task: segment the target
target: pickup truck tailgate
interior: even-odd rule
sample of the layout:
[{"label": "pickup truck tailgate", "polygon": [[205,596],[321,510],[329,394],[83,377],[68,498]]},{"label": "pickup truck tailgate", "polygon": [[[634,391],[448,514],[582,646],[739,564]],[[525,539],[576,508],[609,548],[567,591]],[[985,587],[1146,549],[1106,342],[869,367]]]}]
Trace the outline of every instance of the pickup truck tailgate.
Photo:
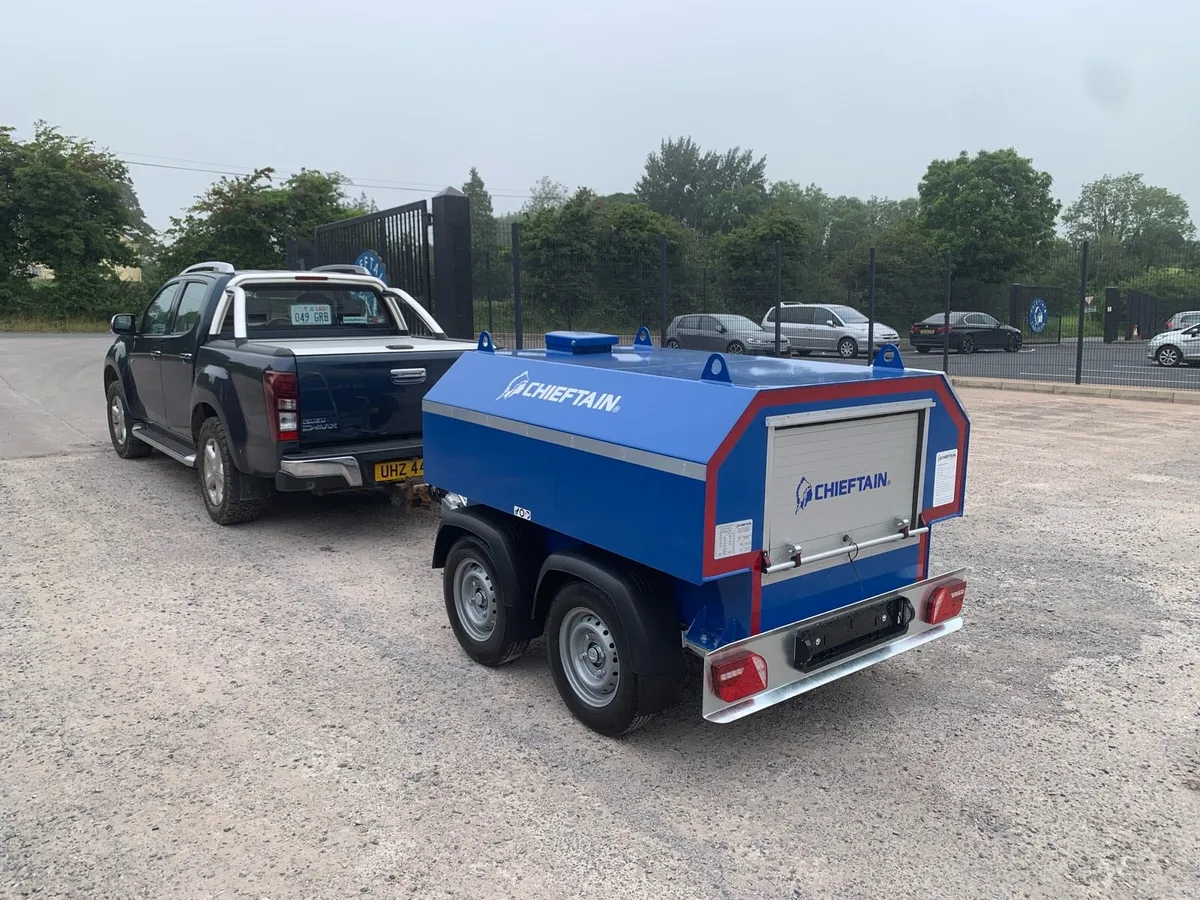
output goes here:
[{"label": "pickup truck tailgate", "polygon": [[392,337],[384,339],[281,341],[268,343],[294,354],[298,378],[300,447],[313,448],[328,444],[384,440],[420,436],[422,428],[422,400],[427,390],[441,377],[465,350],[474,348],[468,343],[409,337]]},{"label": "pickup truck tailgate", "polygon": [[459,356],[459,352],[422,352],[418,353],[395,353],[326,357],[297,357],[297,369],[299,378],[300,440],[302,447],[351,441],[406,437],[420,434],[422,427],[422,400],[426,392],[448,369]]}]

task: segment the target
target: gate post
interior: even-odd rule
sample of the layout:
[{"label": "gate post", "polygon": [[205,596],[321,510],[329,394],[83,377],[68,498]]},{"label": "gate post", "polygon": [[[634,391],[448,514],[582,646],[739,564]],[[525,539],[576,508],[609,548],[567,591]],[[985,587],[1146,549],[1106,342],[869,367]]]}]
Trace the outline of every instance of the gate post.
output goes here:
[{"label": "gate post", "polygon": [[470,341],[474,334],[471,246],[469,200],[465,194],[452,187],[448,187],[432,198],[432,211],[434,227],[433,256],[433,281],[436,285],[433,314],[449,336]]},{"label": "gate post", "polygon": [[1104,329],[1104,343],[1109,344],[1116,342],[1118,338],[1119,325],[1122,315],[1120,305],[1120,292],[1118,288],[1112,287],[1105,287]]}]

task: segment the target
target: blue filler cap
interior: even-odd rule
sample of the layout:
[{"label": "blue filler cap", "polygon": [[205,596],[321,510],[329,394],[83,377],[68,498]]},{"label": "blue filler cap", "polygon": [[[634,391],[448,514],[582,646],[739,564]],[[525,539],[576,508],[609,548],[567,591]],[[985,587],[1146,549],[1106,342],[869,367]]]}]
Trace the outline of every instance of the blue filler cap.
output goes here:
[{"label": "blue filler cap", "polygon": [[545,343],[547,351],[571,354],[575,355],[597,353],[611,353],[611,348],[618,343],[618,336],[609,334],[575,331],[557,331],[545,333]]}]

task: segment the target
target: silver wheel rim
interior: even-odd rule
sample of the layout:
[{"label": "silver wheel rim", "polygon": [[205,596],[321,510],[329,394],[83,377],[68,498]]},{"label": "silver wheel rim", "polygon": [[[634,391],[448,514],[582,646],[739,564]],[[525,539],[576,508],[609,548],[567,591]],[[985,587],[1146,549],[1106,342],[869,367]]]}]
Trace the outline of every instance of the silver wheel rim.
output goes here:
[{"label": "silver wheel rim", "polygon": [[669,348],[676,349],[680,346],[677,341],[673,339],[667,341],[666,346]]},{"label": "silver wheel rim", "polygon": [[111,403],[110,410],[110,420],[114,438],[118,444],[124,445],[127,437],[127,430],[123,405],[119,397],[114,396]]},{"label": "silver wheel rim", "polygon": [[1174,366],[1178,360],[1178,355],[1174,349],[1168,347],[1159,351],[1160,362],[1167,366]]},{"label": "silver wheel rim", "polygon": [[973,341],[968,338],[963,340],[962,347],[962,352],[970,354],[974,348]]},{"label": "silver wheel rim", "polygon": [[496,626],[498,602],[494,585],[487,571],[479,561],[470,558],[462,561],[455,571],[453,585],[456,612],[461,625],[471,639],[477,642],[486,642],[492,635]]},{"label": "silver wheel rim", "polygon": [[223,460],[215,438],[209,438],[205,444],[203,454],[203,476],[205,492],[211,504],[215,507],[220,506],[223,501],[224,493],[224,469]]},{"label": "silver wheel rim", "polygon": [[564,672],[573,691],[584,703],[595,708],[602,708],[612,702],[620,682],[618,656],[614,638],[605,622],[590,609],[579,607],[570,611],[564,618],[559,630],[559,650]]},{"label": "silver wheel rim", "polygon": [[738,343],[734,343],[728,348],[728,352],[735,355],[743,354],[744,350],[742,346]]},{"label": "silver wheel rim", "polygon": [[852,343],[848,341],[844,341],[839,346],[841,356],[845,358],[850,358],[856,355],[856,346]]}]

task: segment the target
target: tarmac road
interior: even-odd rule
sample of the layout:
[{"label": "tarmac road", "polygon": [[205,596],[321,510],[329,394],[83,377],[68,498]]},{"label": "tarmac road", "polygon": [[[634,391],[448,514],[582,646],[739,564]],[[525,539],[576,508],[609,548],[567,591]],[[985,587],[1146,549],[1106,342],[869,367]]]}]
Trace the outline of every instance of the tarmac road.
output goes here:
[{"label": "tarmac road", "polygon": [[961,391],[973,424],[966,517],[936,529],[934,568],[970,567],[965,627],[959,634],[727,727],[704,723],[694,682],[677,708],[623,741],[605,740],[577,726],[555,695],[540,645],[499,672],[471,664],[447,628],[439,575],[428,568],[436,515],[405,516],[374,500],[290,497],[260,523],[222,530],[205,517],[194,473],[160,456],[123,462],[107,448],[99,365],[105,338],[0,336],[0,895],[16,897],[377,897],[834,898],[1194,898],[1200,885],[1200,674],[1200,447],[1178,436],[1200,432],[1200,408],[996,391]]}]

